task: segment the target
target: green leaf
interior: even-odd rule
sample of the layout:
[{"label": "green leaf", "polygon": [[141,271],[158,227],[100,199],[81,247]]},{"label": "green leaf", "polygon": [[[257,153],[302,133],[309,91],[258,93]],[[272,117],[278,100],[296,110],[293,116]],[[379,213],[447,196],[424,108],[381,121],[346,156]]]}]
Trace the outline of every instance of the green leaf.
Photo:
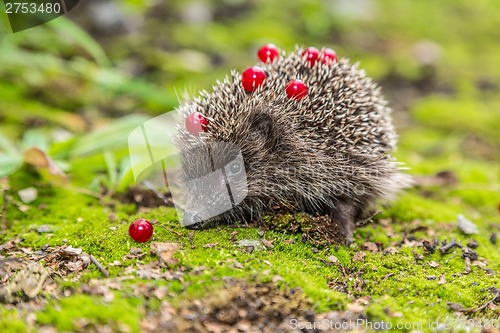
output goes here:
[{"label": "green leaf", "polygon": [[25,132],[22,139],[21,143],[22,149],[26,149],[34,147],[38,148],[43,151],[47,151],[49,146],[47,134],[44,130],[40,129],[33,129]]},{"label": "green leaf", "polygon": [[96,193],[100,193],[101,189],[101,185],[104,183],[106,183],[106,177],[103,175],[97,175],[97,176],[93,178],[89,185],[89,189],[94,192]]},{"label": "green leaf", "polygon": [[128,137],[132,130],[149,119],[149,117],[138,115],[130,115],[117,120],[115,120],[106,126],[81,137],[76,139],[70,154],[71,158],[79,157],[83,155],[99,153],[107,149],[113,149],[127,147],[128,143]]},{"label": "green leaf", "polygon": [[11,156],[12,157],[16,157],[21,158],[21,153],[18,148],[14,145],[14,143],[0,133],[0,151],[2,151],[7,155]]},{"label": "green leaf", "polygon": [[74,143],[78,140],[74,137],[71,138],[64,141],[56,142],[51,145],[49,150],[48,153],[56,159],[67,160],[69,157],[73,148]]},{"label": "green leaf", "polygon": [[163,90],[143,80],[131,78],[115,70],[107,69],[101,69],[95,72],[93,79],[96,83],[103,86],[107,90],[122,94],[129,94],[137,97],[144,101],[144,102],[158,107],[159,106],[164,107],[168,111],[174,108],[178,105],[178,101],[177,97],[174,93]]},{"label": "green leaf", "polygon": [[108,150],[107,150],[105,151],[104,152],[104,157],[106,164],[108,175],[109,186],[112,190],[116,189],[118,177],[118,173],[117,166],[115,159],[115,158],[112,153]]},{"label": "green leaf", "polygon": [[0,177],[8,176],[12,174],[20,167],[22,163],[22,159],[20,157],[18,158],[8,155],[4,154],[0,154]]},{"label": "green leaf", "polygon": [[7,45],[6,47],[0,47],[0,62],[5,68],[17,67],[27,71],[29,70],[38,73],[43,72],[49,67],[52,75],[69,76],[75,76],[92,82],[104,91],[135,96],[149,106],[168,111],[178,106],[178,100],[176,94],[172,91],[167,91],[144,80],[133,78],[125,74],[114,68],[108,67],[103,67],[93,62],[83,59],[68,61],[47,53],[31,52],[24,51],[14,46]]},{"label": "green leaf", "polygon": [[118,182],[116,190],[119,192],[123,192],[124,191],[129,187],[135,184],[136,182],[133,173],[133,169],[132,169],[129,157],[128,156],[122,160],[120,168],[120,172],[118,178]]},{"label": "green leaf", "polygon": [[93,38],[82,29],[70,20],[63,17],[59,17],[58,19],[48,22],[47,26],[54,28],[57,31],[64,34],[76,42],[86,51],[91,55],[100,66],[106,67],[110,66],[110,62],[103,49]]},{"label": "green leaf", "polygon": [[7,119],[11,119],[19,122],[23,122],[27,119],[35,117],[53,122],[62,126],[72,131],[83,132],[86,125],[84,119],[79,115],[55,108],[45,106],[44,104],[23,99],[20,99],[15,101],[7,101],[3,100],[0,106],[0,115],[4,116]]}]

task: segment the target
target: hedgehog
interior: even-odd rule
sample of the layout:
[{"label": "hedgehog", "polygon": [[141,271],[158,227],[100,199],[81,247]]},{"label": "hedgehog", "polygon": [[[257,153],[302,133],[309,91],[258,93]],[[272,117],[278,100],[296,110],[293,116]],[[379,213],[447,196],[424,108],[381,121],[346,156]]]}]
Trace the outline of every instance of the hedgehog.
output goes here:
[{"label": "hedgehog", "polygon": [[[411,184],[411,177],[404,172],[404,166],[390,154],[396,149],[397,134],[392,124],[391,111],[378,86],[360,69],[346,58],[338,59],[333,49],[297,48],[288,54],[269,44],[259,50],[260,63],[240,73],[234,70],[221,82],[217,81],[212,92],[202,91],[199,96],[181,106],[178,111],[184,121],[179,123],[176,143],[180,151],[183,169],[190,180],[202,176],[196,184],[198,190],[187,190],[183,219],[184,226],[196,229],[219,223],[231,223],[237,221],[257,221],[265,214],[270,214],[278,207],[330,218],[336,231],[349,243],[353,241],[353,231],[357,223],[371,217],[378,200],[392,201],[398,192]],[[215,170],[223,170],[221,180],[207,175]],[[231,203],[227,204],[227,190],[232,191]],[[207,215],[212,207],[226,207]]]}]

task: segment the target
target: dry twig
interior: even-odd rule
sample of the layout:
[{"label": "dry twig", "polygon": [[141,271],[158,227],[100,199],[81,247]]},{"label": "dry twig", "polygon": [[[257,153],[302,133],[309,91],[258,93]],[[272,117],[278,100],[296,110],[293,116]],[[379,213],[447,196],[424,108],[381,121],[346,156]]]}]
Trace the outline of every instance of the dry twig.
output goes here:
[{"label": "dry twig", "polygon": [[92,262],[106,278],[109,278],[109,273],[96,259],[93,255],[90,255],[90,259]]}]

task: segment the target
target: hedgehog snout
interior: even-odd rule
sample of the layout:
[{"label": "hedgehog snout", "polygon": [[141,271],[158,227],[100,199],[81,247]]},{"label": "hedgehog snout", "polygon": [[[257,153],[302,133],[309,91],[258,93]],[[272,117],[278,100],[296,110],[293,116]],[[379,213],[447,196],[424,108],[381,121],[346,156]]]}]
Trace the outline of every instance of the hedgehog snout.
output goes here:
[{"label": "hedgehog snout", "polygon": [[183,223],[187,228],[192,229],[201,229],[203,226],[203,222],[201,217],[195,213],[193,212],[189,212],[189,211],[184,213],[183,219]]},{"label": "hedgehog snout", "polygon": [[184,226],[193,229],[200,229],[212,218],[233,208],[226,181],[223,173],[219,170],[203,176],[189,180],[185,194],[185,209],[182,220]]}]

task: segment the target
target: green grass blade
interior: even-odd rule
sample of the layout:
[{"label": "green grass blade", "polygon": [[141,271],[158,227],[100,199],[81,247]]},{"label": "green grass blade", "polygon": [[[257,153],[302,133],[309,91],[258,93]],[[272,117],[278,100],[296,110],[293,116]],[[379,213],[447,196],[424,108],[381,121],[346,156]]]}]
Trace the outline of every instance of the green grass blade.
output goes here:
[{"label": "green grass blade", "polygon": [[56,19],[51,21],[47,25],[55,30],[68,36],[76,42],[86,51],[91,55],[100,66],[107,67],[111,65],[111,63],[109,59],[100,45],[89,35],[82,29],[77,25],[70,20],[64,17],[60,17]]}]

